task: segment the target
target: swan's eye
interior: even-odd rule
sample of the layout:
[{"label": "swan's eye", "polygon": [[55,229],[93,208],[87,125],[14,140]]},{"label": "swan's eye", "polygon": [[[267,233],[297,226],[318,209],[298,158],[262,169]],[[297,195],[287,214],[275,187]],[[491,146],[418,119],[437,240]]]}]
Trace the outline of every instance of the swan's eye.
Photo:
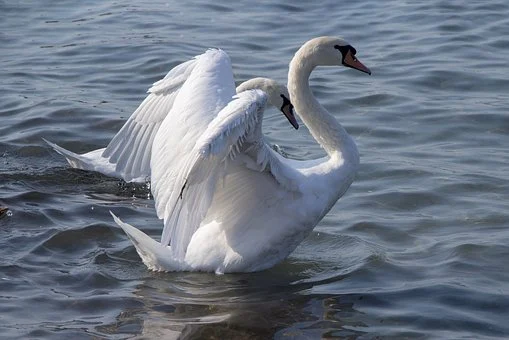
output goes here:
[{"label": "swan's eye", "polygon": [[334,48],[340,51],[340,52],[342,56],[342,62],[344,62],[344,60],[348,52],[349,51],[351,50],[351,46],[349,45],[343,46],[335,45]]}]

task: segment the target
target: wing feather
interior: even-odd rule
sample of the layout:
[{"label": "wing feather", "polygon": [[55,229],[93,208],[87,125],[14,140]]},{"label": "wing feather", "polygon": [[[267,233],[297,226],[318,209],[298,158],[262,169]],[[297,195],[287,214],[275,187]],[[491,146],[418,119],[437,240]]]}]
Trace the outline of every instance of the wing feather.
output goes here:
[{"label": "wing feather", "polygon": [[148,125],[142,125],[136,134],[136,137],[132,139],[132,149],[130,154],[124,153],[124,155],[127,154],[126,162],[124,168],[124,172],[126,177],[137,177],[140,170],[136,163],[135,165],[136,158],[139,158],[140,148],[143,152],[144,147],[141,143],[143,138],[147,131]]},{"label": "wing feather", "polygon": [[[158,217],[164,220],[164,227],[161,239],[163,245],[171,244],[171,250],[175,258],[183,260],[191,238],[206,217],[215,193],[217,183],[230,168],[229,164],[254,170],[258,173],[267,172],[264,176],[270,176],[276,179],[267,182],[275,185],[279,182],[283,183],[282,188],[295,187],[296,174],[284,164],[280,165],[281,161],[278,156],[263,140],[261,132],[261,121],[267,97],[262,91],[254,90],[243,92],[233,99],[235,88],[229,57],[221,50],[209,50],[198,60],[191,73],[177,94],[169,115],[162,123],[152,143],[152,152],[150,160],[152,192]],[[158,85],[154,91],[167,92],[168,88]]]},{"label": "wing feather", "polygon": [[[179,177],[179,169],[185,167],[189,155],[197,141],[217,114],[231,99],[235,92],[235,87],[230,59],[226,53],[220,50],[207,50],[197,61],[190,75],[176,97],[169,116],[162,123],[153,141],[150,163],[151,173],[151,188],[155,199],[157,215],[161,218],[165,218],[165,207],[172,194],[177,195],[174,191],[180,190],[184,179]],[[157,90],[164,91],[163,87]]]},{"label": "wing feather", "polygon": [[192,59],[176,66],[162,79],[154,83],[152,87],[148,90],[149,94],[107,146],[102,155],[105,158],[111,163],[115,164],[116,171],[127,181],[139,178],[150,178],[150,162],[152,143],[157,132],[162,123],[171,110],[176,96],[196,65],[198,60],[204,55],[199,55]]},{"label": "wing feather", "polygon": [[215,118],[196,142],[192,151],[187,155],[182,167],[175,171],[176,182],[181,184],[169,194],[161,196],[168,200],[162,202],[154,195],[159,204],[163,203],[165,208],[164,213],[165,226],[163,232],[161,242],[166,245],[171,239],[171,248],[175,257],[183,259],[188,245],[193,235],[206,215],[213,198],[217,180],[225,174],[225,163],[235,158],[240,151],[246,138],[258,124],[268,97],[260,90],[250,90],[242,93],[234,98]]},{"label": "wing feather", "polygon": [[145,126],[145,130],[143,134],[139,136],[136,142],[137,148],[135,152],[135,157],[131,157],[132,161],[130,168],[125,172],[130,173],[132,177],[136,178],[141,176],[141,172],[143,168],[143,159],[148,152],[149,155],[150,150],[146,151],[149,146],[148,141],[154,125],[150,124]]},{"label": "wing feather", "polygon": [[117,161],[117,168],[122,169],[126,169],[129,159],[134,153],[135,151],[135,142],[139,132],[143,130],[144,125],[134,125],[131,134],[130,138],[126,141],[125,148],[121,150],[123,152],[121,152]]}]

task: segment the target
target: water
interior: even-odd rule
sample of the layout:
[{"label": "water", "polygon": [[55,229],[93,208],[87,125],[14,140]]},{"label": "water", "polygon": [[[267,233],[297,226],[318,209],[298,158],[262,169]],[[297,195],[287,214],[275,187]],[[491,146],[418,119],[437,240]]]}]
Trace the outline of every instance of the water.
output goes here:
[{"label": "water", "polygon": [[[509,309],[509,179],[507,146],[509,142],[508,90],[509,86],[509,4],[503,0],[460,2],[434,0],[425,2],[387,1],[286,3],[239,1],[234,4],[212,2],[50,1],[0,1],[0,204],[11,211],[0,219],[0,337],[7,338],[177,338],[306,339],[327,338],[366,339],[507,338]],[[237,80],[266,75],[284,82],[290,57],[304,41],[319,35],[342,35],[357,48],[359,58],[374,71],[372,77],[350,70],[323,68],[313,73],[312,85],[317,97],[340,120],[356,140],[361,154],[362,169],[350,190],[288,259],[268,271],[250,274],[153,273],[146,270],[128,239],[110,218],[109,209],[156,238],[161,230],[148,189],[96,174],[73,170],[41,141],[42,136],[78,153],[105,146],[145,95],[145,90],[174,66],[211,47],[221,47],[231,55]],[[295,133],[278,112],[268,113],[264,129],[269,138],[292,158],[306,159],[324,154],[303,128]]]}]

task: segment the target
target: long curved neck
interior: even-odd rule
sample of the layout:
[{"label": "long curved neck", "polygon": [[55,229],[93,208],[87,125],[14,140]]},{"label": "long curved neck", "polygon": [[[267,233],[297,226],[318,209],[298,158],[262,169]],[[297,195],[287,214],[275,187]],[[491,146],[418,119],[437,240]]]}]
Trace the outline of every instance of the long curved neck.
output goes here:
[{"label": "long curved neck", "polygon": [[352,140],[346,131],[341,125],[315,98],[309,86],[309,77],[314,68],[317,66],[311,53],[307,50],[301,48],[295,55],[290,64],[288,79],[288,85],[291,100],[297,113],[308,128],[314,138],[330,156],[338,152],[342,153],[343,157],[347,156],[352,147]]}]

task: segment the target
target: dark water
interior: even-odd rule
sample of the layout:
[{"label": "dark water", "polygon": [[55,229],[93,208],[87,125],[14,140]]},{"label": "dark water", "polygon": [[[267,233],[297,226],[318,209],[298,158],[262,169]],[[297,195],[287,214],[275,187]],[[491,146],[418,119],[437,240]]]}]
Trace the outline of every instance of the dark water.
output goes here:
[{"label": "dark water", "polygon": [[[0,1],[0,206],[8,206],[11,212],[0,220],[0,337],[61,339],[100,338],[233,338],[345,339],[509,338],[509,153],[509,37],[509,2],[500,0],[488,1],[323,1],[309,4],[241,1],[229,2],[93,1]],[[285,81],[288,62],[302,42],[319,35],[342,35],[357,48],[359,58],[374,71],[372,77],[348,70],[326,68],[315,71],[312,84],[317,97],[342,122],[358,143],[362,165],[357,181],[302,245],[285,262],[265,272],[222,276],[194,273],[154,273],[147,271],[124,234],[113,224],[109,210],[157,238],[163,225],[157,220],[148,189],[95,174],[69,169],[64,160],[42,143],[41,136],[81,153],[104,146],[145,96],[146,89],[174,66],[211,47],[221,47],[230,54],[238,81],[257,76],[268,76]],[[267,135],[293,158],[306,159],[324,154],[303,128],[295,133],[278,113],[269,113],[264,127]]]}]

